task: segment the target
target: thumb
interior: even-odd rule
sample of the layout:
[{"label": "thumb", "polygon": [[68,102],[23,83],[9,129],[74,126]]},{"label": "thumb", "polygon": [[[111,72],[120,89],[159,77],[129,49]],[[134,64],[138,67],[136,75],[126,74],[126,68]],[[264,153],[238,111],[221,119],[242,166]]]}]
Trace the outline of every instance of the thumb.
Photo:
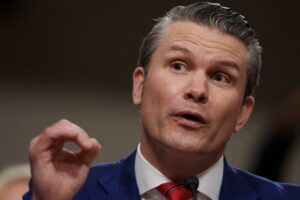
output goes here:
[{"label": "thumb", "polygon": [[90,166],[92,164],[98,153],[101,148],[101,146],[98,141],[94,138],[92,138],[85,142],[84,148],[80,148],[82,149],[77,153],[78,158],[87,166]]}]

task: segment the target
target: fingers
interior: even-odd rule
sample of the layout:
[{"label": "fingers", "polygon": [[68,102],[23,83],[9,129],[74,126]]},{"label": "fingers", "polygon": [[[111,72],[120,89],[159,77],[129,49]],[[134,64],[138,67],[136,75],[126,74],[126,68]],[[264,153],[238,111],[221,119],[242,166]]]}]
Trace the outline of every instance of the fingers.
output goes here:
[{"label": "fingers", "polygon": [[84,164],[89,165],[92,163],[98,152],[101,146],[96,139],[90,137],[83,129],[67,120],[60,120],[60,121],[45,129],[41,134],[36,137],[32,139],[31,144],[30,142],[29,152],[31,159],[35,159],[37,155],[39,157],[44,154],[44,158],[48,159],[52,159],[51,154],[54,152],[58,152],[62,150],[63,146],[66,141],[72,141],[80,147],[80,151],[77,154]]},{"label": "fingers", "polygon": [[77,154],[77,155],[79,158],[85,165],[90,166],[97,155],[101,147],[97,140],[93,138],[86,143],[86,147],[81,149]]}]

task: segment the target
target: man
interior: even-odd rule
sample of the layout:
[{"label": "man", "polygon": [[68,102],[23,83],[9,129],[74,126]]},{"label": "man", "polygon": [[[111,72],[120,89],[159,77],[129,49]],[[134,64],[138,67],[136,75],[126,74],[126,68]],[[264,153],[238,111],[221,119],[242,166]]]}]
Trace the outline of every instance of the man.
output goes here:
[{"label": "man", "polygon": [[[170,199],[182,185],[182,180],[189,175],[196,175],[200,183],[197,189],[197,199],[227,200],[232,199],[254,200],[287,199],[300,199],[300,187],[272,182],[231,167],[223,157],[225,147],[232,134],[239,131],[248,120],[254,105],[253,93],[258,82],[261,63],[261,48],[255,34],[243,17],[230,9],[213,3],[197,3],[184,7],[180,6],[172,9],[165,17],[161,18],[144,40],[141,47],[138,65],[133,73],[133,101],[140,109],[142,126],[140,143],[136,151],[126,159],[113,163],[97,165],[89,169],[100,147],[99,143],[78,126],[66,120],[62,120],[46,129],[38,136],[32,140],[29,148],[32,171],[32,182],[30,192],[24,196],[25,200],[74,200],[119,199],[125,200],[144,199],[166,199],[164,195]],[[78,152],[70,152],[63,149],[63,143],[71,140],[81,148]],[[163,191],[166,183],[175,182],[175,186]]]}]

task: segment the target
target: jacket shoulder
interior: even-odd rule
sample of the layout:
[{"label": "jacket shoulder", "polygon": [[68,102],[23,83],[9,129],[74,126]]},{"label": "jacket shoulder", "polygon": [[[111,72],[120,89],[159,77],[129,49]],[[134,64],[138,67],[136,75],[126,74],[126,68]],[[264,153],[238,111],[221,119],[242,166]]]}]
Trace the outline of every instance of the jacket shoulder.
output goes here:
[{"label": "jacket shoulder", "polygon": [[262,197],[264,197],[261,199],[274,199],[299,200],[300,198],[300,186],[298,185],[273,181],[268,179],[248,172],[237,168],[232,168],[233,172],[237,176],[243,179]]},{"label": "jacket shoulder", "polygon": [[[134,168],[135,152],[124,159],[119,160],[115,162],[106,163],[102,163],[94,165],[90,168],[88,175],[85,182],[76,196],[75,200],[81,200],[87,197],[91,197],[91,199],[102,199],[111,198],[112,196],[119,197],[116,195],[121,194],[125,196],[124,191],[128,191],[132,195],[136,195],[138,191],[135,178]],[[125,197],[124,197],[124,199],[130,199]]]},{"label": "jacket shoulder", "polygon": [[90,194],[106,195],[108,192],[101,184],[99,181],[99,177],[106,177],[110,176],[107,174],[112,174],[117,173],[115,168],[118,168],[118,162],[113,162],[115,163],[105,163],[97,164],[91,167],[88,174],[85,182],[73,200],[82,199],[85,197],[92,195]]}]

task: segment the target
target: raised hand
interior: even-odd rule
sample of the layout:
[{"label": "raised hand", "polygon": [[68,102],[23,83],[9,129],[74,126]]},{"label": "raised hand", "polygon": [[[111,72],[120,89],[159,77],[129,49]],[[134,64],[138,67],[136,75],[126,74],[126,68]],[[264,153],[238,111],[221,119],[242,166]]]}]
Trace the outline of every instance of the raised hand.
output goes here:
[{"label": "raised hand", "polygon": [[[33,196],[32,200],[71,200],[81,187],[86,179],[89,168],[101,147],[97,140],[89,137],[89,136],[83,129],[67,120],[60,120],[60,121],[47,128],[39,135],[31,140],[29,151],[32,176]],[[71,141],[79,146],[79,150],[75,152],[70,151],[64,148],[64,142]]]}]

